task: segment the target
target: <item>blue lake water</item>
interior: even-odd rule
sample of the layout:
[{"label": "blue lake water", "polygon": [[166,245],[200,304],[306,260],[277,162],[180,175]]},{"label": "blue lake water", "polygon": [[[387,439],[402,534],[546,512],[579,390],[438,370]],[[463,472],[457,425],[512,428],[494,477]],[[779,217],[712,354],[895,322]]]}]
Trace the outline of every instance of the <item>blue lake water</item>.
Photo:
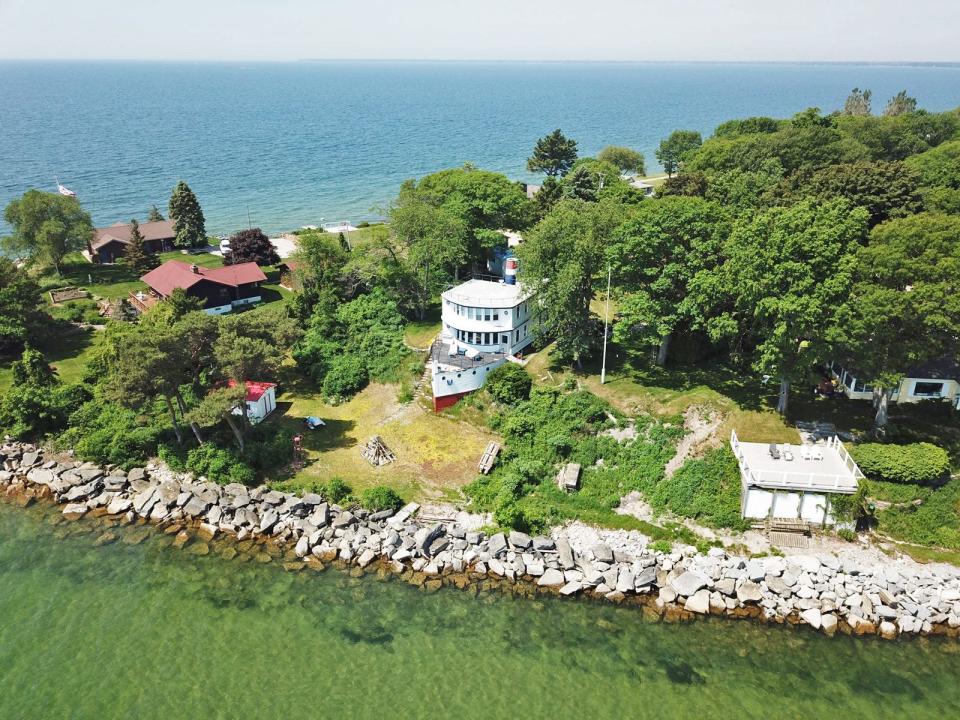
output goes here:
[{"label": "blue lake water", "polygon": [[273,231],[346,218],[356,221],[378,217],[404,179],[469,162],[523,179],[525,160],[536,139],[557,126],[579,141],[582,154],[594,153],[606,144],[623,144],[641,149],[654,170],[653,148],[672,129],[693,128],[706,134],[726,118],[756,115],[787,116],[810,105],[835,110],[854,86],[873,89],[877,112],[893,94],[904,88],[930,111],[960,106],[960,65],[460,63],[311,62],[262,64],[0,62],[0,206],[30,187],[54,188],[54,176],[76,191],[98,225],[144,216],[151,202],[163,208],[176,181],[185,178],[199,196],[212,232],[229,232],[246,225],[248,209],[252,223]]}]

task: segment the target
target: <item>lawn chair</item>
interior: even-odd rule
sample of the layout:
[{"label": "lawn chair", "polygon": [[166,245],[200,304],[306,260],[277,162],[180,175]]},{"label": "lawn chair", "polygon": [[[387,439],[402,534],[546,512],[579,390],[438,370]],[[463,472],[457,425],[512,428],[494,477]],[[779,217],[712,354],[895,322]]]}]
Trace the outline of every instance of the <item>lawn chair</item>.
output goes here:
[{"label": "lawn chair", "polygon": [[804,444],[800,446],[800,455],[803,460],[811,460],[812,454],[811,448],[808,444]]},{"label": "lawn chair", "polygon": [[811,449],[811,455],[814,460],[822,461],[824,458],[821,448],[818,446],[813,446]]},{"label": "lawn chair", "polygon": [[784,460],[789,461],[794,461],[794,456],[791,448],[789,445],[785,445],[783,449],[783,456]]},{"label": "lawn chair", "polygon": [[769,453],[771,458],[775,460],[781,459],[781,455],[776,444],[771,442],[768,447]]}]

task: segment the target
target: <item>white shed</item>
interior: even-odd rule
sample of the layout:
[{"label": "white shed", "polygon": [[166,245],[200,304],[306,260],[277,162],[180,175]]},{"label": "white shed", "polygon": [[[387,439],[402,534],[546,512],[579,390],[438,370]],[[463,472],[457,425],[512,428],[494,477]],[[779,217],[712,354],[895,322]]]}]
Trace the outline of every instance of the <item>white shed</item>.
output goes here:
[{"label": "white shed", "polygon": [[[246,416],[253,425],[261,421],[276,408],[275,383],[245,381],[246,392],[245,403]],[[236,381],[230,379],[228,383],[229,387],[233,387],[237,385]],[[234,414],[240,415],[242,410],[238,407],[234,409]]]}]

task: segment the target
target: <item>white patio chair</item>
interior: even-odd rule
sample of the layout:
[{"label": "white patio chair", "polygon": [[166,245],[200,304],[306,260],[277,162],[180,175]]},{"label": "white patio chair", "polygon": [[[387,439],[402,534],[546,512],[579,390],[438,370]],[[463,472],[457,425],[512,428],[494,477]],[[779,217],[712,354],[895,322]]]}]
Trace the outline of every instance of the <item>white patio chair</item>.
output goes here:
[{"label": "white patio chair", "polygon": [[800,455],[803,460],[809,460],[812,458],[812,454],[810,446],[806,444],[800,445]]},{"label": "white patio chair", "polygon": [[812,458],[815,460],[823,460],[824,458],[821,448],[818,446],[813,446],[811,450]]}]

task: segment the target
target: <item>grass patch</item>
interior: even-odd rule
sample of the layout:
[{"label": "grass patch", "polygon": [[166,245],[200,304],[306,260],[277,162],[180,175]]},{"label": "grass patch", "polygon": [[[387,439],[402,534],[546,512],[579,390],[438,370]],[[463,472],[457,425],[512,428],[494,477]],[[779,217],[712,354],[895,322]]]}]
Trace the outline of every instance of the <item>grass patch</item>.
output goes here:
[{"label": "grass patch", "polygon": [[404,330],[404,341],[407,346],[414,349],[428,349],[431,343],[441,331],[441,310],[439,306],[432,306],[424,320],[414,320],[407,323]]},{"label": "grass patch", "polygon": [[[278,411],[265,421],[295,432],[303,432],[307,458],[307,465],[295,473],[277,472],[270,478],[275,486],[288,490],[302,490],[338,477],[344,478],[356,495],[379,484],[394,489],[404,500],[453,501],[462,499],[460,488],[475,477],[476,465],[487,443],[496,437],[484,429],[473,427],[430,411],[416,403],[401,405],[396,400],[398,385],[373,383],[348,401],[335,405],[325,404],[320,391],[301,379],[283,385],[284,391],[278,398]],[[397,460],[389,465],[373,468],[360,455],[360,446],[373,435],[380,435],[397,456]],[[303,431],[303,418],[308,415],[320,416],[328,425],[316,431]]]},{"label": "grass patch", "polygon": [[953,480],[940,488],[931,491],[920,505],[907,504],[879,511],[877,515],[878,530],[882,533],[896,539],[920,545],[935,546],[950,550],[960,551],[960,481]]}]

